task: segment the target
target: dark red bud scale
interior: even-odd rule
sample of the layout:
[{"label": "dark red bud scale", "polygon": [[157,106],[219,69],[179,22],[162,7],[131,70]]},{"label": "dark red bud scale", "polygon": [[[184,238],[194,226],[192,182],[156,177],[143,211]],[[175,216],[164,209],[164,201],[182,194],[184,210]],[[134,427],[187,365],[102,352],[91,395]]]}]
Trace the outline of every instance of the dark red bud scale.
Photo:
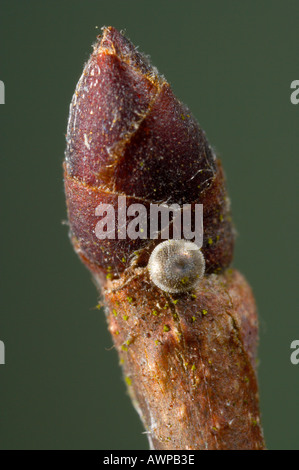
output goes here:
[{"label": "dark red bud scale", "polygon": [[[93,274],[104,297],[109,328],[120,356],[130,393],[147,430],[152,447],[156,449],[263,449],[264,445],[259,415],[255,361],[257,322],[254,300],[245,279],[236,271],[229,269],[233,256],[234,234],[222,167],[208,143],[205,134],[187,107],[175,97],[168,83],[149,62],[124,36],[112,27],[104,28],[84,69],[71,103],[65,157],[65,187],[71,238],[76,251]],[[163,251],[153,249],[162,242],[161,236],[152,240],[147,233],[136,239],[118,236],[133,219],[129,215],[124,223],[120,216],[119,197],[126,196],[126,208],[132,204],[142,204],[147,210],[147,228],[150,224],[150,204],[190,204],[194,216],[196,204],[203,204],[203,245],[199,256],[188,257],[186,244],[171,245],[169,260]],[[115,238],[98,239],[96,228],[99,218],[97,207],[109,203],[115,210]],[[181,272],[186,272],[184,288],[179,286]],[[159,251],[163,254],[161,259],[154,258]]]}]

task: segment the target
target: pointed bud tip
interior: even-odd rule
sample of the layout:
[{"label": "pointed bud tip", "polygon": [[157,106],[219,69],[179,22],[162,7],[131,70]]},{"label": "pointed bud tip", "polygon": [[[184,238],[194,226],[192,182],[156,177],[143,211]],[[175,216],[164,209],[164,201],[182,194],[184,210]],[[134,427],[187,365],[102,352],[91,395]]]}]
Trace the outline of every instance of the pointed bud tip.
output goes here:
[{"label": "pointed bud tip", "polygon": [[159,88],[165,80],[165,78],[159,74],[158,70],[151,64],[149,58],[145,55],[139,52],[136,46],[125,36],[124,31],[119,31],[115,28],[111,26],[101,28],[103,33],[97,37],[97,41],[94,45],[94,55],[106,54],[115,55],[118,59],[132,67],[138,72],[144,75]]}]

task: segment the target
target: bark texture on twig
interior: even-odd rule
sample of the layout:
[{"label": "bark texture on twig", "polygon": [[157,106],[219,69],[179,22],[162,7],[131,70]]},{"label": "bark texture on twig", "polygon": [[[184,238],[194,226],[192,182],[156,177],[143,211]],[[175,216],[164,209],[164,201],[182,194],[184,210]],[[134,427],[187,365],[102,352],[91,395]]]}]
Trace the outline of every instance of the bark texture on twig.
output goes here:
[{"label": "bark texture on twig", "polygon": [[172,296],[163,293],[151,284],[146,270],[122,289],[115,292],[105,292],[109,327],[122,362],[127,384],[134,403],[148,431],[154,449],[262,449],[264,444],[259,415],[257,383],[255,369],[255,358],[257,331],[257,320],[254,300],[250,288],[238,271],[228,270],[220,275],[212,275],[205,277],[196,293]]}]

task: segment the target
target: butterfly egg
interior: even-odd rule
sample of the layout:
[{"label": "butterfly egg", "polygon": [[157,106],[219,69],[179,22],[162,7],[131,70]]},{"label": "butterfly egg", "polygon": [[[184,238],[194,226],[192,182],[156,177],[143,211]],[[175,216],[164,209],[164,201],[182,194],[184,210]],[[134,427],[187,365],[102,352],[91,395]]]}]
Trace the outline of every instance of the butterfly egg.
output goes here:
[{"label": "butterfly egg", "polygon": [[151,280],[154,284],[165,292],[174,293],[180,293],[189,291],[194,289],[204,275],[205,269],[205,260],[201,251],[195,243],[184,240],[168,240],[159,244],[153,251],[149,259],[148,268]]}]

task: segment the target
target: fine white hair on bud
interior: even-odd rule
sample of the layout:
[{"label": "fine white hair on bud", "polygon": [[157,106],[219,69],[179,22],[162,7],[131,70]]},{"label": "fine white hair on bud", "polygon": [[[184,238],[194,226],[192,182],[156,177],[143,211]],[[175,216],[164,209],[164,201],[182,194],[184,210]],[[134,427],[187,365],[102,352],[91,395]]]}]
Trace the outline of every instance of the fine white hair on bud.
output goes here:
[{"label": "fine white hair on bud", "polygon": [[205,269],[205,260],[201,251],[195,243],[184,240],[168,240],[158,244],[151,254],[148,264],[148,268],[151,280],[154,284],[165,292],[174,293],[180,293],[189,291],[195,288],[204,275]]}]

